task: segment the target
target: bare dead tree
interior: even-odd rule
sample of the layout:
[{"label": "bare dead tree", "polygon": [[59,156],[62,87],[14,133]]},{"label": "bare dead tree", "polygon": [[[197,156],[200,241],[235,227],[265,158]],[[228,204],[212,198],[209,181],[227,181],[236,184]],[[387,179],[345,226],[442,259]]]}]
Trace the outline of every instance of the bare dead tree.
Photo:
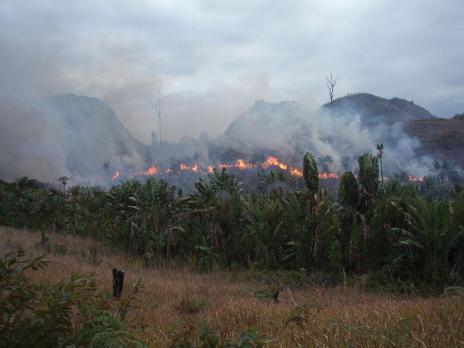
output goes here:
[{"label": "bare dead tree", "polygon": [[165,96],[160,93],[159,92],[151,103],[155,112],[156,116],[158,117],[159,135],[159,140],[161,143],[162,139],[162,126],[161,124],[162,114],[164,110],[164,104]]},{"label": "bare dead tree", "polygon": [[59,183],[60,181],[63,189],[63,195],[67,196],[66,195],[66,188],[69,178],[70,177],[64,176],[60,176],[58,179]]},{"label": "bare dead tree", "polygon": [[338,77],[334,78],[332,74],[332,72],[330,75],[326,77],[327,86],[330,100],[330,102],[332,102],[335,96],[334,92]]},{"label": "bare dead tree", "polygon": [[384,183],[383,172],[383,161],[382,161],[384,145],[381,143],[382,144],[377,144],[377,149],[378,151],[377,156],[379,160],[380,168],[380,173],[382,185]]}]

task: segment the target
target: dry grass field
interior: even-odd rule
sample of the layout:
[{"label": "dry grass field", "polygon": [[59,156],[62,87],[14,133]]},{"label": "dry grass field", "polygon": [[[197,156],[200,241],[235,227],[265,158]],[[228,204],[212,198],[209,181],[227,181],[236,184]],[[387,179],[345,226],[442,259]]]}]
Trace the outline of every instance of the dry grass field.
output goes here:
[{"label": "dry grass field", "polygon": [[[131,285],[141,278],[143,287],[135,295],[134,306],[128,314],[127,326],[150,347],[181,346],[183,342],[197,340],[201,329],[207,322],[212,332],[220,332],[222,342],[234,341],[239,333],[254,328],[267,342],[264,346],[275,347],[464,347],[464,296],[444,296],[432,298],[402,297],[369,293],[357,287],[346,287],[340,286],[328,288],[308,285],[290,288],[284,283],[264,282],[251,271],[243,272],[214,271],[206,273],[197,273],[181,267],[172,265],[157,265],[147,268],[141,261],[111,250],[92,240],[48,233],[48,247],[46,251],[40,244],[41,234],[1,227],[0,232],[1,243],[0,252],[2,256],[10,246],[20,246],[25,249],[28,256],[36,256],[47,253],[46,259],[50,261],[48,268],[30,273],[34,281],[57,282],[74,272],[90,275],[94,272],[99,290],[110,295],[112,284],[112,267],[122,268],[126,272],[125,295],[131,294]],[[280,290],[279,303],[274,303],[270,295],[276,289]],[[116,307],[120,300],[113,300]]]}]

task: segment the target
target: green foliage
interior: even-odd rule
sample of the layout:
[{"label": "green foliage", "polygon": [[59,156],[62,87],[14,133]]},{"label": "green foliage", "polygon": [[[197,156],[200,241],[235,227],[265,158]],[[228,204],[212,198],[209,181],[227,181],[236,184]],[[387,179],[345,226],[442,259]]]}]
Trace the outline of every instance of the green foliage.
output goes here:
[{"label": "green foliage", "polygon": [[85,320],[76,334],[76,341],[79,342],[80,346],[87,346],[93,348],[133,347],[134,348],[146,347],[124,328],[124,325],[120,318],[105,310],[97,310],[93,308],[84,307],[81,313]]},{"label": "green foliage", "polygon": [[[144,259],[147,268],[166,258],[183,261],[198,271],[204,272],[219,267],[249,267],[262,270],[304,270],[313,274],[334,274],[336,278],[341,272],[379,274],[395,284],[409,282],[441,285],[464,284],[464,242],[462,236],[464,229],[464,191],[450,186],[445,177],[430,177],[421,182],[410,183],[405,173],[386,180],[379,186],[379,156],[364,155],[359,158],[359,175],[348,172],[341,175],[337,196],[320,186],[317,165],[313,156],[307,153],[303,159],[303,178],[292,177],[281,171],[259,174],[261,183],[257,191],[249,191],[224,168],[198,181],[193,192],[186,195],[164,181],[154,178],[141,182],[133,180],[120,183],[107,190],[95,187],[70,187],[63,191],[44,187],[36,181],[23,177],[12,183],[0,182],[0,224],[22,228],[40,230],[42,234],[41,249],[49,253],[64,254],[68,251],[61,245],[50,245],[46,231],[92,237]],[[89,262],[96,264],[100,259],[97,250],[90,250]]]},{"label": "green foliage", "polygon": [[352,233],[353,235],[354,222],[356,214],[356,209],[359,202],[359,188],[355,177],[352,172],[345,172],[340,179],[338,194],[341,207],[340,222],[341,222],[340,235],[339,241],[340,240],[342,263],[345,270],[348,271],[352,269],[351,251]]},{"label": "green foliage", "polygon": [[93,279],[77,275],[72,275],[67,279],[56,284],[41,283],[37,284],[32,283],[27,276],[26,271],[42,268],[47,264],[42,257],[31,260],[25,260],[23,250],[15,249],[0,258],[0,318],[0,347],[58,347],[79,346],[102,347],[140,347],[144,346],[125,330],[123,324],[118,317],[103,309],[97,309],[105,306],[103,299],[96,294],[95,283]]},{"label": "green foliage", "polygon": [[372,196],[376,195],[378,191],[379,179],[379,169],[378,158],[369,154],[365,154],[360,156],[358,161],[359,167],[359,182],[364,194],[372,198]]},{"label": "green foliage", "polygon": [[176,323],[176,330],[173,341],[171,343],[171,347],[200,348],[261,348],[266,346],[274,340],[260,336],[257,331],[253,328],[237,334],[236,339],[226,339],[219,330],[212,330],[208,322],[201,321],[199,326],[198,321],[192,320],[192,316],[186,319]]},{"label": "green foliage", "polygon": [[440,201],[436,201],[428,202],[418,197],[415,204],[410,206],[407,215],[407,228],[401,230],[402,237],[400,241],[400,245],[407,248],[408,252],[402,254],[402,258],[406,259],[413,264],[419,269],[424,281],[434,284],[439,284],[449,279],[451,268],[450,262],[452,250],[462,240],[463,236],[462,230],[456,231],[452,225],[452,213],[447,203]]},{"label": "green foliage", "polygon": [[303,178],[307,188],[310,194],[314,194],[318,191],[319,185],[319,180],[317,163],[312,154],[306,153],[303,159]]},{"label": "green foliage", "polygon": [[348,207],[355,209],[359,201],[359,189],[357,181],[355,177],[352,172],[348,171],[343,174],[340,179],[338,194],[339,196],[339,200],[343,206]]}]

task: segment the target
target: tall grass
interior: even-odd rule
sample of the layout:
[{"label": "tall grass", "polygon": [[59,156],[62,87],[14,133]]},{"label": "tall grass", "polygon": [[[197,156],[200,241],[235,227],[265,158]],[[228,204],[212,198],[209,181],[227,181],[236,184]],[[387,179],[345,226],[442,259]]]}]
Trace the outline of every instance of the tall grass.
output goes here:
[{"label": "tall grass", "polygon": [[[127,312],[127,322],[131,330],[150,347],[169,347],[187,343],[194,346],[206,341],[205,335],[214,336],[221,345],[231,342],[238,345],[240,333],[246,332],[253,337],[253,328],[265,346],[274,347],[455,347],[464,346],[464,297],[460,291],[449,291],[446,296],[427,298],[375,294],[363,291],[360,286],[319,287],[306,282],[296,287],[282,279],[266,283],[258,281],[258,275],[250,271],[229,272],[217,270],[206,273],[195,273],[187,268],[169,264],[147,268],[143,261],[112,250],[93,240],[48,233],[46,243],[41,242],[40,234],[0,226],[0,254],[4,255],[10,246],[22,246],[30,257],[45,254],[50,263],[46,269],[29,273],[34,281],[60,281],[74,271],[86,274],[95,273],[98,287],[110,297],[112,277],[111,271],[114,266],[126,272],[126,289],[130,289],[131,285],[142,279],[142,286],[135,295],[135,308]],[[274,303],[270,297],[255,295],[276,288],[280,290],[279,303]],[[122,304],[115,300],[115,307]]]}]

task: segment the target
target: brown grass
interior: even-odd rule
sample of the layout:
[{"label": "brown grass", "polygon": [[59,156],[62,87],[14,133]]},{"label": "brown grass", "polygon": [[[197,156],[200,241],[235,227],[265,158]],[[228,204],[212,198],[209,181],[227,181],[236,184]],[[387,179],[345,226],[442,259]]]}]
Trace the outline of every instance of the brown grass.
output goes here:
[{"label": "brown grass", "polygon": [[[56,282],[66,277],[71,273],[95,274],[98,286],[104,292],[110,295],[112,279],[111,271],[113,267],[122,268],[126,273],[126,292],[131,284],[142,278],[143,290],[137,294],[136,306],[129,314],[127,324],[137,335],[151,347],[174,346],[186,338],[197,337],[201,326],[207,321],[213,330],[220,330],[224,339],[235,340],[237,334],[254,327],[260,335],[273,339],[269,346],[278,347],[464,347],[464,298],[404,298],[368,293],[356,288],[327,288],[308,286],[291,290],[284,284],[280,284],[280,302],[276,304],[270,299],[256,296],[257,291],[273,291],[275,287],[255,281],[252,273],[217,271],[199,274],[177,266],[168,266],[146,269],[141,261],[113,251],[93,240],[48,233],[49,245],[46,258],[51,262],[47,268],[30,274],[34,280]],[[36,233],[0,227],[1,255],[12,245],[22,246],[30,257],[40,255],[46,251],[40,244],[40,233]]]}]

